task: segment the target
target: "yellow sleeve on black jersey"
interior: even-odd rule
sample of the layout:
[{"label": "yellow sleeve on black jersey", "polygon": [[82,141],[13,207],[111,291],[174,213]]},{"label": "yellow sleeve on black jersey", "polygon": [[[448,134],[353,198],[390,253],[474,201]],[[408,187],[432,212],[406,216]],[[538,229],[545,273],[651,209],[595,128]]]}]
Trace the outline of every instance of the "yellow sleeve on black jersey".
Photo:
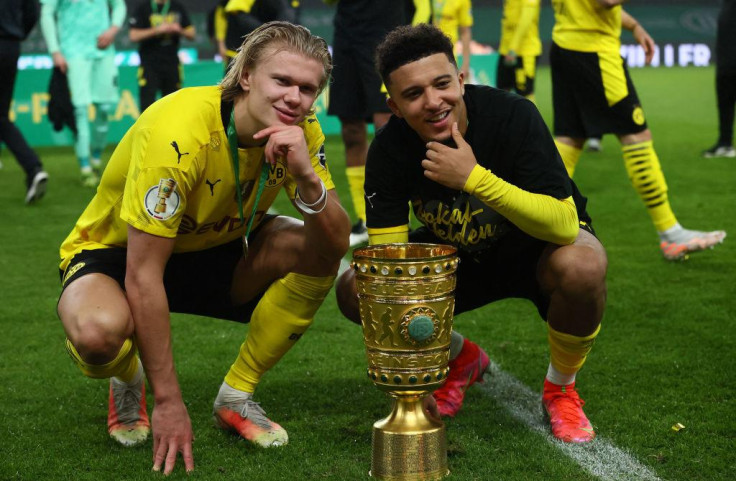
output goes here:
[{"label": "yellow sleeve on black jersey", "polygon": [[578,217],[576,207],[571,197],[564,199],[556,199],[548,195],[528,192],[505,181],[480,165],[476,165],[467,180],[463,190],[473,195],[502,215],[526,233],[536,238],[560,245],[571,244],[577,236],[579,229]]},{"label": "yellow sleeve on black jersey", "polygon": [[369,240],[369,245],[393,243],[404,243],[408,242],[409,224],[405,225],[385,228],[368,228]]}]

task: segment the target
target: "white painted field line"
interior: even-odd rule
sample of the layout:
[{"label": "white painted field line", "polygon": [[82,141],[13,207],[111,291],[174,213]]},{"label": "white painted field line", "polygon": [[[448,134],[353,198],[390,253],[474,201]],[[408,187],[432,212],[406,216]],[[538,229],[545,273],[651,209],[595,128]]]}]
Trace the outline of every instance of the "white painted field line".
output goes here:
[{"label": "white painted field line", "polygon": [[503,370],[492,361],[489,367],[490,374],[486,374],[485,383],[476,385],[505,408],[515,419],[523,423],[533,431],[541,435],[551,444],[568,456],[586,471],[603,480],[619,481],[617,480],[660,481],[659,477],[647,467],[641,464],[629,453],[617,447],[599,435],[591,443],[581,444],[564,443],[554,438],[550,433],[548,424],[543,416],[540,395]]},{"label": "white painted field line", "polygon": [[344,259],[341,259],[340,265],[337,276],[339,277],[341,275],[350,267],[350,261],[346,260],[346,258],[342,258]]}]

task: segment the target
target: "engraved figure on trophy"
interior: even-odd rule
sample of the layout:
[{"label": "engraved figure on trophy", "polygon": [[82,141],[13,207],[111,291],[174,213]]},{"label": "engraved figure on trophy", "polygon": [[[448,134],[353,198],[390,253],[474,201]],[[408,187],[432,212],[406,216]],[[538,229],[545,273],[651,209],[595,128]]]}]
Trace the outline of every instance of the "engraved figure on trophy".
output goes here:
[{"label": "engraved figure on trophy", "polygon": [[381,317],[380,323],[382,328],[382,332],[381,336],[378,340],[378,345],[384,346],[384,341],[389,338],[390,347],[398,347],[393,333],[392,326],[392,317],[391,315],[392,311],[391,307],[387,307],[384,313]]}]

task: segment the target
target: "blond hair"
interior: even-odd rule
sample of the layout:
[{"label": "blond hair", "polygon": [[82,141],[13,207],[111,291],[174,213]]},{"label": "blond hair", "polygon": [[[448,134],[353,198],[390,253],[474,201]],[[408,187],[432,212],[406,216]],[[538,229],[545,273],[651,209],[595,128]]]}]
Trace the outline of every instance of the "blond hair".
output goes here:
[{"label": "blond hair", "polygon": [[261,25],[246,36],[226,75],[220,83],[223,100],[233,100],[243,93],[240,82],[244,69],[252,69],[257,65],[268,48],[273,46],[312,58],[321,63],[323,67],[323,76],[319,84],[319,94],[327,84],[332,70],[332,61],[327,44],[323,38],[314,35],[305,27],[281,21],[275,21]]}]

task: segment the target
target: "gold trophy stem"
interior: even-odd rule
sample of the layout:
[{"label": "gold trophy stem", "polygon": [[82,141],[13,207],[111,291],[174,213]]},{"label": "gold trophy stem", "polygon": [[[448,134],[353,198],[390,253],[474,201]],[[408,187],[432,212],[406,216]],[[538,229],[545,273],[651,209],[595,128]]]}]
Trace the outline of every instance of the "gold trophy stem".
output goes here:
[{"label": "gold trophy stem", "polygon": [[374,423],[372,449],[371,476],[382,481],[419,481],[440,480],[449,473],[447,466],[447,452],[444,422],[427,415],[423,408],[423,400],[427,393],[390,393],[394,399],[393,410],[389,416]]}]

